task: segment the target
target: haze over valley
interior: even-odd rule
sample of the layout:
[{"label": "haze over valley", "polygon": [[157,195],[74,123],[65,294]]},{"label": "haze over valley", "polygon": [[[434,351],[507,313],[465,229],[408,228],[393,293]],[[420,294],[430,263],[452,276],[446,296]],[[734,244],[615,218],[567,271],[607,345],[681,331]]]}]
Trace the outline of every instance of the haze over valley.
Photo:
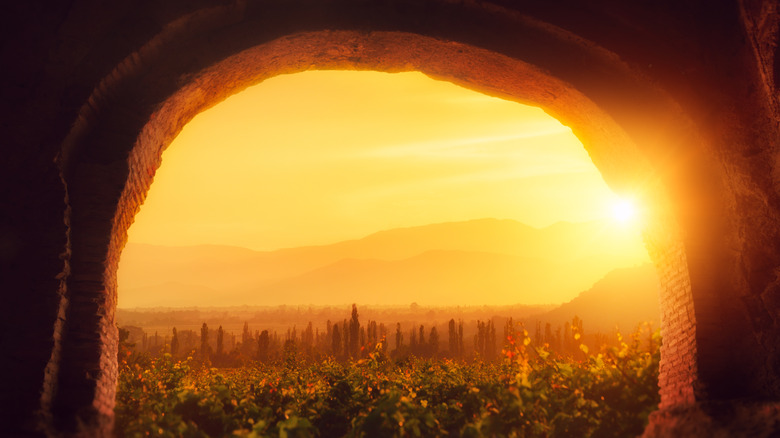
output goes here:
[{"label": "haze over valley", "polygon": [[[640,190],[614,192],[606,185],[585,148],[569,127],[537,108],[489,96],[413,72],[399,73],[317,71],[275,77],[234,96],[193,118],[164,153],[151,190],[129,231],[118,274],[120,321],[132,310],[160,321],[137,318],[143,327],[171,331],[167,325],[189,311],[210,324],[241,327],[249,320],[256,329],[287,330],[290,326],[341,319],[355,302],[367,318],[392,324],[463,318],[475,329],[479,320],[493,320],[498,315],[526,318],[550,311],[549,319],[561,319],[555,309],[577,312],[608,327],[614,323],[606,314],[627,315],[636,310],[657,317],[657,283],[639,232],[648,211]],[[405,314],[412,303],[425,313]],[[595,293],[609,283],[607,296]],[[179,321],[180,330],[191,322]]]},{"label": "haze over valley", "polygon": [[274,251],[255,251],[244,248],[215,245],[176,247],[129,243],[123,252],[119,272],[119,304],[121,308],[142,307],[269,305],[330,305],[356,302],[370,305],[449,304],[468,305],[559,304],[570,300],[614,269],[649,263],[648,257],[636,233],[605,221],[581,223],[560,223],[541,229],[531,227],[514,220],[478,219],[380,231],[363,238],[326,245],[282,249]]}]

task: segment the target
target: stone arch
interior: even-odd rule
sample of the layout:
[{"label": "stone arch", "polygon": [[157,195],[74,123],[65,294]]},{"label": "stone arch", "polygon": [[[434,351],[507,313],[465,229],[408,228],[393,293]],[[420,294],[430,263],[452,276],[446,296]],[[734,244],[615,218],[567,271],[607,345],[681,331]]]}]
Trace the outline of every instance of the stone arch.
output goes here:
[{"label": "stone arch", "polygon": [[[597,166],[614,188],[636,192],[662,206],[656,214],[652,256],[661,269],[663,287],[668,295],[693,307],[684,251],[677,240],[677,231],[666,211],[667,197],[646,158],[622,127],[605,111],[571,85],[527,63],[498,53],[453,41],[440,40],[405,32],[322,31],[288,35],[242,51],[197,72],[149,114],[150,108],[133,108],[127,102],[113,120],[119,125],[128,114],[140,120],[149,117],[133,143],[132,136],[116,137],[116,125],[99,137],[96,153],[102,154],[108,143],[128,156],[126,174],[117,167],[88,169],[70,155],[77,146],[69,143],[63,165],[72,205],[77,205],[83,195],[91,204],[84,211],[91,216],[83,232],[92,236],[100,229],[107,246],[83,248],[106,261],[101,268],[104,282],[97,292],[105,302],[83,310],[72,308],[70,317],[85,321],[97,315],[97,325],[100,329],[100,362],[91,365],[105,378],[96,380],[102,398],[110,394],[115,376],[114,364],[109,361],[115,350],[111,314],[116,301],[115,273],[126,233],[152,181],[163,150],[193,116],[230,95],[275,75],[311,69],[367,69],[383,71],[418,71],[491,94],[541,106],[571,127],[583,141]],[[664,365],[671,382],[662,389],[664,404],[693,403],[693,389],[686,379],[695,379],[695,341],[670,364],[668,359]],[[643,98],[648,106],[663,107],[665,111],[678,111],[671,102],[662,102],[657,98],[647,99],[648,85],[639,83],[625,86],[626,99]],[[686,342],[694,337],[694,324],[664,327],[666,337]],[[114,212],[114,217],[97,227],[92,216],[97,209]],[[74,238],[74,260],[78,261],[80,226],[75,219],[71,226]],[[104,193],[107,178],[117,179],[113,187],[122,190],[117,203],[116,193]],[[621,78],[627,73],[620,64],[608,59],[605,63],[617,72],[611,73]],[[79,388],[91,386],[71,375],[66,381],[76,383]],[[689,316],[674,309],[664,320]],[[73,406],[69,396],[59,406]],[[65,418],[73,418],[73,413],[65,411]],[[81,285],[70,283],[73,291]],[[60,381],[61,391],[69,389]],[[127,109],[139,111],[137,116]]]},{"label": "stone arch", "polygon": [[[728,403],[735,399],[776,400],[780,391],[777,378],[778,354],[772,340],[777,331],[777,282],[774,269],[780,265],[779,246],[756,240],[778,238],[778,206],[773,180],[755,159],[770,151],[752,145],[777,133],[760,123],[772,118],[770,108],[737,105],[713,116],[706,110],[712,102],[723,104],[741,90],[729,87],[710,101],[697,94],[698,89],[723,85],[735,73],[755,80],[757,68],[733,69],[712,77],[698,72],[705,85],[683,80],[663,67],[643,66],[644,57],[654,59],[648,40],[637,37],[625,46],[618,36],[636,16],[626,12],[622,22],[600,8],[588,9],[572,4],[570,14],[557,18],[545,7],[520,11],[487,2],[344,2],[303,2],[282,6],[267,2],[238,2],[197,7],[184,2],[164,12],[146,9],[103,12],[126,18],[117,22],[127,34],[97,46],[92,57],[103,65],[85,75],[70,102],[81,108],[57,152],[66,203],[64,217],[68,229],[55,313],[53,345],[47,362],[42,397],[44,422],[52,433],[74,431],[81,426],[98,433],[110,431],[116,377],[114,312],[116,303],[116,268],[129,225],[151,182],[164,148],[192,116],[231,94],[271,76],[313,68],[330,69],[416,70],[490,94],[538,105],[575,130],[609,185],[618,190],[641,191],[657,209],[645,236],[662,281],[662,334],[661,407],[647,433],[658,433],[695,423],[711,427],[716,415],[704,405]],[[702,33],[740,25],[724,18],[734,10],[728,9],[696,30]],[[756,424],[777,413],[776,405],[753,419]],[[569,18],[576,16],[595,27],[573,25]],[[668,55],[668,65],[679,61],[681,51]],[[75,16],[90,17],[90,10],[75,8]],[[674,34],[683,43],[692,44],[686,34]],[[618,31],[593,30],[600,25],[614,27]],[[665,18],[684,19],[684,14],[669,13]],[[747,57],[727,40],[725,46]],[[676,421],[687,416],[690,420],[681,426]],[[651,35],[662,40],[662,29]],[[636,48],[651,55],[635,55]]]}]

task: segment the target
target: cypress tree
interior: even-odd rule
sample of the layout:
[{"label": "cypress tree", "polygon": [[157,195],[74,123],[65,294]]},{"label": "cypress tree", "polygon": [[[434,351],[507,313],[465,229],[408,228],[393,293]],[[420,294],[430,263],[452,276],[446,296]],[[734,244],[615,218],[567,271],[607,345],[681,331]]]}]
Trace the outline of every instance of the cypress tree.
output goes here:
[{"label": "cypress tree", "polygon": [[339,324],[335,324],[332,328],[332,338],[331,351],[334,357],[339,357],[341,350],[341,344],[342,346],[341,338],[341,334],[339,328]]},{"label": "cypress tree", "polygon": [[384,354],[385,352],[386,354],[388,345],[387,338],[387,333],[385,325],[381,322],[379,325],[379,340],[381,343],[381,349]]},{"label": "cypress tree", "polygon": [[424,330],[424,326],[420,324],[419,331],[419,337],[417,345],[418,345],[418,354],[421,356],[426,356],[427,354],[427,345],[425,341]]},{"label": "cypress tree", "polygon": [[352,357],[357,357],[359,351],[360,343],[360,326],[356,304],[353,303],[352,308],[351,318],[349,324],[349,352]]},{"label": "cypress tree", "polygon": [[495,326],[491,319],[488,323],[487,331],[486,348],[486,357],[491,361],[496,358],[496,335]]},{"label": "cypress tree", "polygon": [[403,344],[403,336],[400,323],[397,323],[397,328],[395,338],[396,343],[395,345],[397,354],[400,354]]},{"label": "cypress tree", "polygon": [[257,356],[260,361],[265,361],[268,359],[269,355],[270,339],[269,334],[267,330],[263,330],[258,337],[258,349]]},{"label": "cypress tree", "polygon": [[201,329],[201,356],[204,361],[209,359],[209,353],[210,347],[208,341],[208,325],[204,322]]},{"label": "cypress tree", "polygon": [[216,354],[219,358],[220,357],[224,354],[224,331],[221,325],[218,327],[217,338]]},{"label": "cypress tree", "polygon": [[451,319],[448,325],[448,339],[449,353],[450,357],[457,357],[457,351],[458,341],[455,320]]},{"label": "cypress tree", "polygon": [[179,340],[177,332],[177,330],[174,326],[173,331],[173,333],[171,343],[171,355],[175,357],[178,353],[179,349]]},{"label": "cypress tree", "polygon": [[248,326],[248,322],[245,322],[242,333],[242,342],[241,349],[244,355],[248,357],[250,356],[252,335]]},{"label": "cypress tree", "polygon": [[459,319],[458,328],[458,349],[457,353],[458,357],[462,357],[464,353],[465,349],[464,350],[463,331],[463,321]]},{"label": "cypress tree", "polygon": [[342,343],[342,351],[344,357],[349,357],[350,353],[349,348],[350,350],[350,333],[349,324],[347,320],[348,319],[344,319],[342,323],[341,329]]},{"label": "cypress tree", "polygon": [[438,352],[439,344],[439,339],[438,332],[435,326],[431,328],[429,339],[429,353],[432,357],[436,357]]}]

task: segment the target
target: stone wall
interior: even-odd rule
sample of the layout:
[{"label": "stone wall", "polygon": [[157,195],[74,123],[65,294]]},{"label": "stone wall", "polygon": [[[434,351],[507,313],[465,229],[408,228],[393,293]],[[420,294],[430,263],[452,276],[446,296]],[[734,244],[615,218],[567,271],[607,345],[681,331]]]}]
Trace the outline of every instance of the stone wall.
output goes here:
[{"label": "stone wall", "polygon": [[693,383],[698,380],[697,371],[696,320],[684,248],[679,244],[671,244],[660,253],[653,255],[662,288],[660,295],[661,305],[661,333],[663,341],[661,348],[661,361],[659,373],[659,381],[661,401],[658,409],[665,409],[673,406],[691,404],[695,402]]}]

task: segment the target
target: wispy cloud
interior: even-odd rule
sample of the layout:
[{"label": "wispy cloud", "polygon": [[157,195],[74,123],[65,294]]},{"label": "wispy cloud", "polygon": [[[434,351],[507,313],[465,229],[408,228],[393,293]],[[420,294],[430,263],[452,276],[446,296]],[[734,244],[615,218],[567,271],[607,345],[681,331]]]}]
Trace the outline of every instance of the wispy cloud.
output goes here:
[{"label": "wispy cloud", "polygon": [[509,166],[448,174],[441,174],[390,181],[378,185],[357,186],[347,192],[342,194],[342,198],[348,198],[355,202],[373,202],[378,199],[393,197],[413,197],[420,193],[438,193],[445,191],[469,190],[480,187],[486,190],[494,190],[498,184],[504,184],[503,189],[510,187],[528,187],[533,184],[530,180],[535,178],[555,175],[569,178],[578,174],[587,175],[593,171],[589,167],[574,163],[570,165],[520,166]]},{"label": "wispy cloud", "polygon": [[381,146],[363,151],[359,154],[366,157],[387,158],[404,158],[423,157],[446,158],[472,158],[488,156],[493,156],[499,153],[505,157],[515,154],[527,154],[522,148],[508,149],[504,146],[508,142],[546,137],[570,132],[569,128],[562,125],[551,125],[532,131],[522,131],[510,134],[487,136],[438,139],[418,142]]}]

